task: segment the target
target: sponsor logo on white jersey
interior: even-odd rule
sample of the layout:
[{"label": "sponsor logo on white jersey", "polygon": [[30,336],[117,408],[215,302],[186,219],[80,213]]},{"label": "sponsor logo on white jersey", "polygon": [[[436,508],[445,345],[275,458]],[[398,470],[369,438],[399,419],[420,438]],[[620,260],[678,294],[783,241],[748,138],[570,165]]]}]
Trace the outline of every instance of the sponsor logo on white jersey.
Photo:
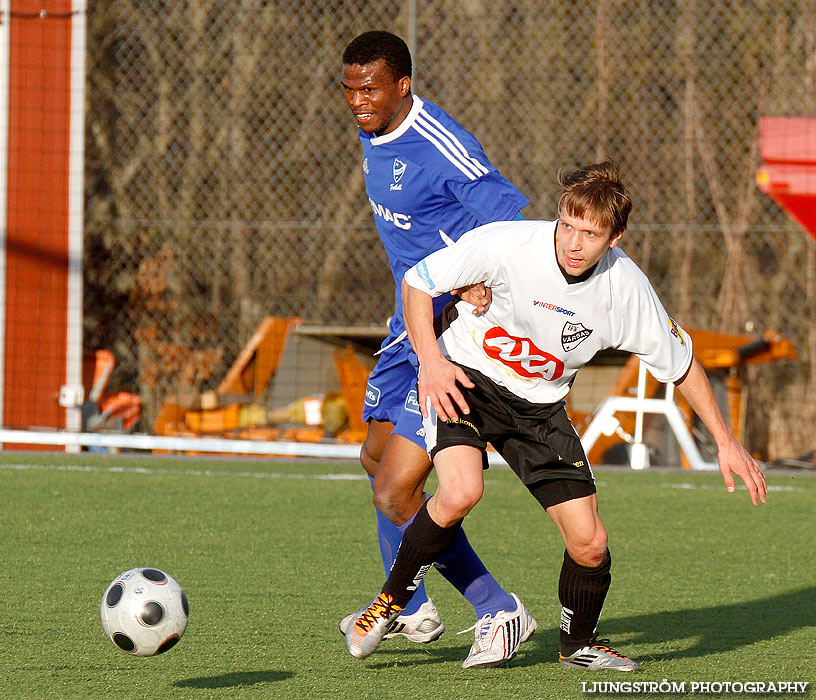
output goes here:
[{"label": "sponsor logo on white jersey", "polygon": [[530,339],[513,336],[497,325],[486,332],[483,341],[483,349],[488,356],[500,362],[522,377],[552,381],[561,377],[564,370],[564,364],[560,359],[538,348]]},{"label": "sponsor logo on white jersey", "polygon": [[588,329],[580,323],[574,324],[570,322],[566,322],[562,332],[561,340],[562,346],[566,352],[573,350],[593,332],[592,329]]},{"label": "sponsor logo on white jersey", "polygon": [[678,339],[682,346],[685,346],[685,340],[682,331],[676,322],[670,317],[668,317],[668,322],[670,327],[670,331],[673,336]]},{"label": "sponsor logo on white jersey", "polygon": [[536,307],[564,314],[571,317],[575,315],[575,312],[566,309],[547,302],[542,301],[538,300],[534,300],[533,303],[534,307]]},{"label": "sponsor logo on white jersey", "polygon": [[435,289],[435,284],[432,279],[428,270],[425,260],[421,260],[414,268],[418,275],[431,291]]},{"label": "sponsor logo on white jersey", "polygon": [[389,209],[369,198],[370,205],[375,216],[378,216],[386,221],[391,222],[400,229],[407,230],[411,229],[411,216],[403,213],[395,212],[391,212]]}]

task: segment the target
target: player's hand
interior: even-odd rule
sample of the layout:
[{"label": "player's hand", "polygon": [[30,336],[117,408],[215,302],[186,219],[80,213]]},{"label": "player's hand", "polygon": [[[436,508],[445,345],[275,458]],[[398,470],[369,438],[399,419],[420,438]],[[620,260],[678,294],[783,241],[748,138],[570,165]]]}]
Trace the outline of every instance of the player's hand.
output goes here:
[{"label": "player's hand", "polygon": [[483,313],[489,308],[492,300],[492,290],[481,282],[475,284],[466,286],[459,289],[452,290],[451,294],[458,296],[467,303],[475,307],[472,313],[476,315]]},{"label": "player's hand", "polygon": [[465,399],[457,384],[469,388],[475,387],[461,368],[441,356],[420,365],[418,381],[418,400],[423,417],[428,417],[428,400],[439,418],[444,421],[457,419],[459,412],[464,415],[469,414],[469,408]]},{"label": "player's hand", "polygon": [[728,493],[734,492],[735,488],[733,474],[739,476],[745,484],[750,496],[753,505],[758,505],[758,501],[762,503],[766,503],[767,487],[765,475],[759,463],[736,440],[732,440],[727,445],[719,447],[718,454],[719,465]]}]

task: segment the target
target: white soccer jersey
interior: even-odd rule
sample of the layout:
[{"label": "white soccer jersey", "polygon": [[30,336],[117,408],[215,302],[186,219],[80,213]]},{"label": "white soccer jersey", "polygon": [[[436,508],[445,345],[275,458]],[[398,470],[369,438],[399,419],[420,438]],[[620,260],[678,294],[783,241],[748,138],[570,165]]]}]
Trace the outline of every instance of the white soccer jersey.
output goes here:
[{"label": "white soccer jersey", "polygon": [[691,339],[666,312],[644,273],[617,246],[609,250],[586,281],[569,284],[557,264],[554,241],[557,221],[517,221],[488,224],[465,234],[455,245],[435,252],[406,272],[406,283],[433,296],[483,280],[492,290],[492,302],[487,312],[476,317],[468,305],[460,301],[457,305],[458,315],[438,339],[445,357],[477,370],[519,396],[533,403],[553,403],[564,398],[576,373],[601,349],[614,348],[637,354],[658,381],[669,382],[682,378],[692,360]]}]

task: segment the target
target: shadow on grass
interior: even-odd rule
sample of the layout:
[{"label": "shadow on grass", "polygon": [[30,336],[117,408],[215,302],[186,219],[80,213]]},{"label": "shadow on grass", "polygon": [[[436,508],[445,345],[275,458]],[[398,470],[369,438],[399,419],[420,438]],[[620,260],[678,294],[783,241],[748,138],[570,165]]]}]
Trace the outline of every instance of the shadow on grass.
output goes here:
[{"label": "shadow on grass", "polygon": [[[613,646],[618,646],[623,652],[627,644],[641,644],[659,646],[670,642],[687,643],[687,648],[649,655],[656,660],[700,657],[726,652],[788,634],[800,628],[816,626],[816,587],[807,587],[768,598],[733,604],[652,613],[612,619],[601,619],[600,637],[611,637]],[[454,662],[461,663],[470,648],[465,644],[461,647],[435,648],[431,645],[421,647],[390,649],[385,645],[377,652],[377,657],[385,657],[382,662],[370,664],[371,668],[392,667],[401,660],[408,665]],[[557,660],[559,640],[558,629],[540,626],[536,634],[522,646],[518,656],[511,662],[511,666],[522,667]]]},{"label": "shadow on grass", "polygon": [[224,688],[255,685],[280,681],[294,677],[294,673],[287,671],[248,671],[244,672],[225,673],[220,675],[187,679],[178,681],[173,684],[177,687],[209,689],[216,688]]},{"label": "shadow on grass", "polygon": [[389,648],[386,642],[376,653],[367,664],[368,668],[375,669],[386,668],[393,669],[401,665],[412,666],[431,664],[454,663],[461,664],[468,652],[470,646],[464,646],[460,648],[436,646],[432,643],[428,645],[412,645],[411,647]]},{"label": "shadow on grass", "polygon": [[763,599],[705,608],[676,610],[601,621],[601,634],[612,637],[626,635],[626,643],[654,643],[689,640],[693,643],[684,649],[653,655],[656,659],[673,658],[692,658],[730,651],[790,633],[800,628],[816,626],[816,587],[812,586]]}]

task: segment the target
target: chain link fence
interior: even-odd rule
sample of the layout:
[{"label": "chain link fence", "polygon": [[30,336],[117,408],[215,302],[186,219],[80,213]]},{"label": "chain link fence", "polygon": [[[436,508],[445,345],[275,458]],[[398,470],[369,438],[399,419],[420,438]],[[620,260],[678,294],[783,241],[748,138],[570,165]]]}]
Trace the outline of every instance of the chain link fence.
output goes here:
[{"label": "chain link fence", "polygon": [[381,324],[393,310],[393,284],[365,196],[357,132],[339,86],[342,49],[357,33],[378,27],[403,35],[415,54],[414,92],[441,105],[480,138],[492,162],[531,198],[526,218],[555,218],[556,172],[610,156],[620,162],[636,202],[622,246],[648,274],[669,311],[686,327],[754,335],[771,328],[794,341],[800,359],[751,368],[749,446],[771,457],[791,457],[810,449],[816,416],[816,244],[753,184],[758,158],[758,122],[761,115],[816,114],[816,0],[735,0],[711,3],[694,0],[406,0],[400,1],[326,0],[314,3],[255,0],[109,0],[90,4],[88,12],[85,346],[112,349],[119,363],[113,388],[141,392],[148,427],[165,395],[189,388],[212,389],[265,315],[296,315],[311,323]]}]

